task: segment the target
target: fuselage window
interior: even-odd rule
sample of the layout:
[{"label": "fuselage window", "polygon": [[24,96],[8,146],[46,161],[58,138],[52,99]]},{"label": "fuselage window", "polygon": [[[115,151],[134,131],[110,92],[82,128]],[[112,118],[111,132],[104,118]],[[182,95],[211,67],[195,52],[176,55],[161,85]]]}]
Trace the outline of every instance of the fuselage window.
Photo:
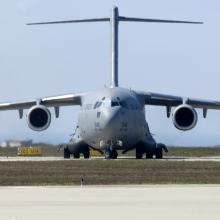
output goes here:
[{"label": "fuselage window", "polygon": [[103,102],[98,102],[97,107],[97,108],[101,107],[102,103]]},{"label": "fuselage window", "polygon": [[93,108],[96,109],[97,107],[98,102],[96,102]]},{"label": "fuselage window", "polygon": [[96,102],[94,106],[94,110],[95,109],[99,108],[102,104],[102,102]]}]

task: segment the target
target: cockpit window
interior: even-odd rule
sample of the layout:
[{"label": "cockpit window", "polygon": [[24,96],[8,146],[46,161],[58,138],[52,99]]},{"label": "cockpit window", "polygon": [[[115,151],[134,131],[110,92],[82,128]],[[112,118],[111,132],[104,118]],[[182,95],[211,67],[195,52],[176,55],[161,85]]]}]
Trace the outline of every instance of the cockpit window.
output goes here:
[{"label": "cockpit window", "polygon": [[111,107],[120,106],[120,103],[116,101],[112,101],[111,103]]},{"label": "cockpit window", "polygon": [[106,108],[120,106],[123,108],[129,109],[127,108],[129,108],[127,102],[125,101],[113,100],[113,101],[109,99],[105,98],[107,99],[103,100],[103,102],[96,102],[94,106],[94,109],[99,108],[101,106],[105,107]]},{"label": "cockpit window", "polygon": [[120,106],[122,106],[124,108],[128,108],[127,103],[122,101],[112,101],[111,103],[111,107]]}]

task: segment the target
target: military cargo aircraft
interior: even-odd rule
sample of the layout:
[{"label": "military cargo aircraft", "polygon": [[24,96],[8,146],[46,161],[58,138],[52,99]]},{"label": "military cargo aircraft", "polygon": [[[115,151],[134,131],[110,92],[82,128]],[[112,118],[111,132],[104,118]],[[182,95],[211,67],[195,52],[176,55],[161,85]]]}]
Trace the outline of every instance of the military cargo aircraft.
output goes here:
[{"label": "military cargo aircraft", "polygon": [[128,22],[146,22],[169,23],[202,24],[202,22],[179,21],[128,17],[120,16],[119,11],[117,7],[113,7],[111,17],[72,20],[34,23],[30,23],[27,25],[61,24],[66,23],[99,22],[110,22],[112,34],[112,58],[111,85],[100,90],[81,93],[75,93],[57,96],[45,97],[26,102],[12,103],[4,103],[0,104],[0,110],[18,110],[20,118],[22,118],[24,109],[28,109],[27,116],[27,122],[29,127],[35,131],[42,131],[48,128],[51,122],[51,117],[50,108],[54,108],[56,117],[59,118],[59,110],[61,106],[70,106],[79,105],[81,108],[79,113],[78,122],[74,135],[69,144],[64,147],[64,158],[70,158],[71,154],[75,158],[79,158],[82,152],[85,158],[90,158],[90,149],[92,148],[103,153],[106,159],[116,159],[118,155],[117,151],[121,150],[125,153],[130,150],[136,149],[136,159],[143,158],[143,154],[147,158],[151,158],[155,157],[159,159],[163,157],[163,150],[167,151],[166,146],[155,141],[149,129],[145,116],[145,106],[151,105],[158,106],[165,106],[168,118],[172,116],[173,123],[176,128],[183,131],[188,131],[196,126],[198,118],[195,108],[203,109],[203,115],[206,119],[208,109],[213,109],[220,110],[220,102],[216,101],[187,98],[182,97],[135,90],[119,87],[118,78],[118,37],[119,23]]}]

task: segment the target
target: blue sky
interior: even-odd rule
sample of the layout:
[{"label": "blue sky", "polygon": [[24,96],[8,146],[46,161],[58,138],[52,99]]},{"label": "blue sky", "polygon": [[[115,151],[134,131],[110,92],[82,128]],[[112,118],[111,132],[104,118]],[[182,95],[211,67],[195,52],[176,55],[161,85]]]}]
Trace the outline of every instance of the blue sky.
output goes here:
[{"label": "blue sky", "polygon": [[[2,0],[0,4],[0,70],[1,76],[0,101],[21,101],[46,96],[97,89],[110,84],[110,28],[108,23],[56,25],[32,27],[24,25],[28,22],[109,16],[113,5],[119,6],[120,14],[126,16],[154,18],[204,21],[205,25],[199,25],[124,23],[120,25],[120,71],[119,82],[121,86],[140,90],[200,98],[220,100],[220,41],[219,23],[220,19],[220,2],[216,0],[207,1],[203,0],[145,0],[127,1],[95,0],[91,1],[87,0],[76,1],[72,0],[47,0],[43,1],[35,0]],[[193,130],[188,132],[181,132],[175,129],[171,119],[166,118],[165,108],[159,107],[147,107],[146,116],[152,132],[158,141],[168,144],[189,145],[211,145],[220,144],[220,111],[209,111],[207,120],[202,119],[202,112],[198,110],[199,120],[197,127]],[[54,118],[54,112],[51,126],[47,131],[38,133],[34,132],[29,129],[25,120],[18,120],[18,112],[0,112],[0,140],[11,138],[31,138],[37,141],[62,142],[68,140],[76,125],[79,107],[61,108],[61,114],[58,120]]]}]

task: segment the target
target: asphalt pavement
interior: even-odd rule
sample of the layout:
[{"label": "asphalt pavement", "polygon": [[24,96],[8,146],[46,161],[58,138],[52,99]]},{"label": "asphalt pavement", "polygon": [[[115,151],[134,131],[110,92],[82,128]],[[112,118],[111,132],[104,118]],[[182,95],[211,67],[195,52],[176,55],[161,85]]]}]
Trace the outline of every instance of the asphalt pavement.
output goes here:
[{"label": "asphalt pavement", "polygon": [[[65,159],[62,157],[22,157],[16,156],[18,157],[0,157],[0,162],[5,161],[5,162],[10,161],[55,161],[72,160],[79,160],[77,159],[72,159],[74,158],[69,159]],[[220,162],[220,156],[213,156],[211,157],[165,157],[161,160],[168,161],[205,161]],[[132,159],[130,160],[136,159],[133,157],[118,157],[118,160],[127,160]],[[88,160],[106,160],[102,157],[93,157]],[[80,160],[85,160],[82,158],[80,158]],[[156,160],[155,158],[154,160]]]},{"label": "asphalt pavement", "polygon": [[60,220],[64,219],[91,220],[133,220],[137,219],[166,220],[184,220],[188,219],[199,220],[205,220],[210,219],[215,220],[220,219],[220,185],[158,185],[154,186],[100,186],[64,187],[60,186],[54,187],[0,187],[0,220]]}]

